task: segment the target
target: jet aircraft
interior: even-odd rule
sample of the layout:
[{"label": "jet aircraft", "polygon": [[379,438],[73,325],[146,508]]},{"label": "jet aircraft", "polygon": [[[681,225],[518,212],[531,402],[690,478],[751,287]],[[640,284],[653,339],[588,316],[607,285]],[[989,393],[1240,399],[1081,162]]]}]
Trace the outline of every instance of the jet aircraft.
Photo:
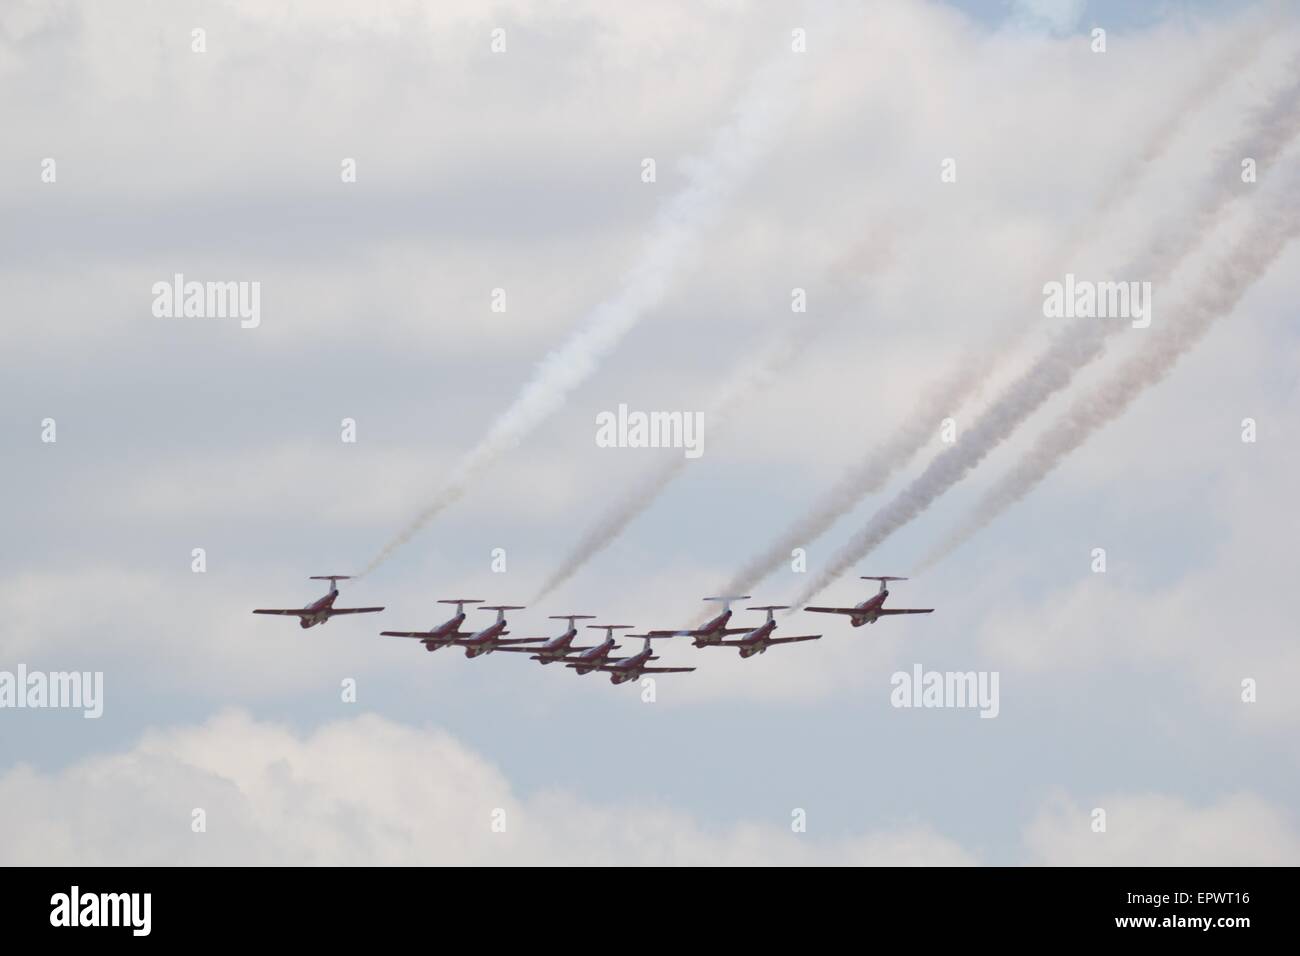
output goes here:
[{"label": "jet aircraft", "polygon": [[539,647],[500,647],[499,650],[505,652],[524,653],[532,655],[531,659],[544,665],[565,659],[572,655],[597,649],[592,646],[574,645],[572,642],[577,634],[574,622],[579,619],[593,619],[595,615],[582,614],[552,615],[549,619],[569,621],[568,627],[560,634],[548,640]]},{"label": "jet aircraft", "polygon": [[543,643],[547,641],[545,637],[527,638],[513,638],[505,639],[504,635],[509,633],[505,616],[506,611],[522,609],[522,606],[485,606],[477,610],[493,610],[498,613],[495,622],[467,637],[456,639],[455,644],[465,648],[465,656],[470,659],[489,654],[506,646]]},{"label": "jet aircraft", "polygon": [[732,616],[731,602],[748,599],[749,595],[742,596],[729,596],[707,597],[702,600],[713,602],[721,602],[725,605],[722,611],[698,628],[678,630],[653,630],[648,633],[650,637],[691,636],[695,647],[702,647],[718,643],[722,638],[734,634],[743,634],[749,632],[751,628],[730,628],[726,627]]},{"label": "jet aircraft", "polygon": [[320,624],[327,623],[330,618],[340,615],[381,612],[385,607],[337,608],[333,606],[340,593],[336,581],[351,579],[346,575],[331,575],[329,576],[311,576],[310,580],[325,580],[330,582],[329,589],[325,595],[303,608],[291,609],[255,609],[252,613],[274,615],[297,616],[301,627],[305,629]]},{"label": "jet aircraft", "polygon": [[766,611],[767,617],[763,624],[749,631],[746,635],[735,640],[719,640],[708,646],[737,648],[742,659],[765,653],[769,646],[780,644],[807,641],[819,639],[822,635],[806,635],[779,637],[772,636],[777,626],[774,620],[774,610],[788,610],[788,606],[769,605],[751,607],[747,609]]},{"label": "jet aircraft", "polygon": [[593,664],[574,662],[566,664],[582,675],[596,669],[609,674],[611,683],[615,685],[634,680],[648,673],[678,673],[694,671],[695,667],[662,667],[648,666],[648,662],[659,658],[652,654],[650,641],[658,637],[667,637],[673,635],[659,635],[645,634],[628,636],[642,638],[644,643],[643,649],[635,655],[625,658],[607,658],[602,662]]},{"label": "jet aircraft", "polygon": [[858,627],[868,623],[873,623],[881,617],[904,614],[923,614],[932,613],[934,609],[908,609],[884,608],[884,603],[890,593],[887,587],[889,581],[908,580],[904,577],[882,576],[862,576],[863,580],[879,581],[879,589],[876,594],[855,606],[846,608],[811,606],[804,609],[809,612],[841,614],[849,616],[852,627]]},{"label": "jet aircraft", "polygon": [[438,603],[456,605],[457,611],[455,615],[428,631],[383,631],[380,636],[392,636],[419,639],[427,651],[432,652],[473,636],[472,632],[464,632],[459,629],[466,619],[465,604],[482,603],[482,599],[439,599]]}]

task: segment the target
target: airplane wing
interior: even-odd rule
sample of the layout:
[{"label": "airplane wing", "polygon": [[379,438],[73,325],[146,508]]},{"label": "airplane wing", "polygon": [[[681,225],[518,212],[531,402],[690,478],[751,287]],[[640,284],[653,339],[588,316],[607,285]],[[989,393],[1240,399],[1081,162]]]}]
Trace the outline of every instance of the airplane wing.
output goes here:
[{"label": "airplane wing", "polygon": [[251,613],[260,614],[282,615],[293,616],[302,616],[313,613],[301,608],[299,609],[256,609]]},{"label": "airplane wing", "polygon": [[645,667],[640,669],[640,673],[677,673],[694,671],[697,668],[691,667]]},{"label": "airplane wing", "polygon": [[[766,641],[767,644],[775,644],[805,641],[818,639],[823,635],[805,635],[801,636],[794,636],[775,638],[771,638]],[[739,647],[746,646],[747,642],[743,641],[719,641],[715,644],[710,646]]]},{"label": "airplane wing", "polygon": [[453,635],[445,635],[441,637],[437,637],[431,632],[413,632],[391,631],[383,631],[380,636],[394,636],[419,639],[429,641],[453,641],[471,636],[470,634],[459,632]]},{"label": "airplane wing", "polygon": [[346,614],[367,613],[384,611],[384,607],[365,607],[361,608],[345,608],[341,609],[333,608],[327,610],[327,616],[333,616]]},{"label": "airplane wing", "polygon": [[602,659],[598,661],[584,661],[574,660],[566,661],[566,666],[571,668],[584,667],[593,670],[600,670],[605,671],[621,669],[612,667],[614,665],[628,658],[614,658],[612,659]]},{"label": "airplane wing", "polygon": [[830,613],[850,615],[857,614],[862,614],[863,612],[856,608],[845,608],[825,607],[811,606],[804,608],[805,611],[823,613]]},{"label": "airplane wing", "polygon": [[[543,649],[537,646],[517,647],[506,646],[499,648],[500,651],[533,654],[537,653]],[[583,652],[593,648],[585,646],[572,646],[564,650],[564,654],[569,654]],[[558,652],[552,652],[556,654],[557,658],[561,656]]]},{"label": "airplane wing", "polygon": [[517,645],[530,644],[534,645],[547,642],[548,638],[540,637],[542,638],[513,638],[494,641],[498,646]]},{"label": "airplane wing", "polygon": [[879,616],[905,614],[918,614],[931,613],[935,610],[933,608],[929,609],[883,609],[877,612]]},{"label": "airplane wing", "polygon": [[689,636],[693,637],[711,635],[720,636],[747,633],[755,629],[751,627],[739,627],[737,628],[725,628],[708,631],[699,629],[663,630],[654,630],[647,632],[651,636]]}]

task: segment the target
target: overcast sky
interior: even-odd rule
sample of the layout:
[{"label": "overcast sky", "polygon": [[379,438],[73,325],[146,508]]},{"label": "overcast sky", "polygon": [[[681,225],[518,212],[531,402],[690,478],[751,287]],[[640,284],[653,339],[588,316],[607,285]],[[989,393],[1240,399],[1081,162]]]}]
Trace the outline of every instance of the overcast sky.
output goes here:
[{"label": "overcast sky", "polygon": [[[18,1],[0,6],[0,425],[5,441],[0,561],[0,671],[103,671],[103,717],[86,721],[78,710],[0,709],[0,860],[7,863],[420,862],[1297,863],[1300,853],[1293,551],[1299,531],[1299,259],[1282,202],[1297,191],[1296,109],[1268,111],[1297,79],[1300,25],[1288,4],[1076,0],[708,3],[139,2],[127,13],[99,3]],[[817,603],[855,603],[874,589],[856,574],[910,574],[1012,468],[1128,366],[1149,368],[1160,342],[1192,314],[1213,319],[1171,366],[1018,501],[935,566],[894,587],[890,603],[937,610],[854,629],[844,619],[797,613],[781,629],[825,637],[743,661],[727,650],[661,646],[664,662],[700,668],[658,680],[655,695],[507,655],[472,660],[376,635],[439,623],[447,596],[528,605],[589,527],[682,450],[597,447],[595,416],[616,409],[706,411],[736,374],[763,371],[725,421],[706,418],[704,446],[623,531],[552,594],[510,618],[516,637],[555,633],[548,614],[585,613],[647,629],[680,626],[864,459],[910,426],[922,439],[823,536],[806,541],[807,572],[784,563],[752,589],[755,604],[785,604],[945,449],[944,418],[960,441],[1074,325],[1042,315],[1042,287],[1064,275],[1155,282],[1152,328],[1115,324],[1100,357],[1081,366],[965,478],[818,595]],[[999,674],[1000,712],[891,707],[891,675],[914,668]],[[190,280],[260,283],[260,319],[155,317],[153,286],[180,273]],[[307,575],[356,572],[413,529],[374,571],[344,587],[340,604],[388,607],[307,630],[251,608],[305,605],[322,591]],[[1184,244],[1167,277],[1124,270]],[[470,470],[462,493],[416,531],[417,517]],[[946,408],[929,398],[960,379],[971,386]],[[1257,183],[1240,182],[1240,160],[1261,155]],[[1242,286],[1219,310],[1220,280]]]}]

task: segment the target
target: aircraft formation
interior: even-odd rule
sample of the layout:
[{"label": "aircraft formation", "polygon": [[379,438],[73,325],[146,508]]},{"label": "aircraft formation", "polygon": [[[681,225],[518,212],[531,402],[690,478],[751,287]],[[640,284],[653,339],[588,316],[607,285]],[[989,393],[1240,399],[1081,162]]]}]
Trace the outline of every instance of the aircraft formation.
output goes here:
[{"label": "aircraft formation", "polygon": [[[487,605],[480,599],[441,599],[439,603],[456,605],[456,614],[427,631],[381,631],[380,636],[417,640],[429,652],[451,647],[464,648],[465,657],[470,659],[498,652],[526,654],[541,665],[560,664],[578,674],[605,673],[615,685],[639,679],[644,674],[692,672],[696,667],[656,667],[651,641],[686,636],[696,648],[735,648],[743,660],[764,653],[774,645],[820,640],[821,634],[776,636],[775,611],[790,609],[784,605],[750,606],[748,610],[766,612],[766,620],[755,626],[729,626],[733,615],[732,602],[751,599],[749,595],[707,597],[703,600],[723,604],[722,611],[698,627],[673,630],[654,630],[625,637],[643,641],[642,649],[627,656],[612,656],[623,647],[615,641],[614,632],[635,629],[629,624],[587,624],[585,628],[606,632],[598,644],[575,644],[578,620],[594,620],[594,614],[551,615],[550,619],[568,622],[562,633],[551,637],[509,637],[506,611],[523,610],[523,606]],[[311,580],[328,580],[328,593],[302,608],[255,609],[252,613],[298,617],[302,629],[326,623],[335,616],[384,611],[384,607],[336,608],[339,595],[338,581],[351,579],[348,575],[311,576]],[[806,611],[847,616],[855,628],[889,615],[933,613],[934,608],[885,608],[889,582],[907,579],[894,576],[865,576],[861,579],[879,582],[877,593],[852,607],[805,607]],[[496,611],[495,621],[480,629],[464,630],[467,605],[483,605],[475,610]]]}]

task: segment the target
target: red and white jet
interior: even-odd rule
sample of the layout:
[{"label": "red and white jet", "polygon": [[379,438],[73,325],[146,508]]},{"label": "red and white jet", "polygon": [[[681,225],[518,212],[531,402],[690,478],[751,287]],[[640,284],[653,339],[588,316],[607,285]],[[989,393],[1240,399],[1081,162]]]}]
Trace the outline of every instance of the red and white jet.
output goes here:
[{"label": "red and white jet", "polygon": [[346,580],[351,577],[343,574],[330,576],[310,576],[311,580],[326,580],[330,582],[329,590],[324,596],[303,608],[295,609],[255,609],[252,613],[274,615],[297,616],[301,627],[305,629],[320,624],[324,624],[331,618],[338,615],[381,612],[385,607],[337,608],[333,606],[340,593],[336,583],[339,580]]},{"label": "red and white jet", "polygon": [[493,610],[497,612],[497,617],[494,623],[478,631],[469,637],[456,639],[454,644],[465,648],[465,656],[470,659],[489,654],[508,645],[536,644],[546,642],[546,637],[502,639],[510,632],[506,629],[507,623],[504,615],[506,611],[524,608],[520,606],[484,606],[477,610]]},{"label": "red and white jet", "polygon": [[474,603],[482,603],[482,599],[439,599],[438,603],[455,604],[458,612],[452,617],[428,631],[420,632],[383,631],[380,636],[393,636],[418,639],[425,646],[426,650],[432,652],[473,636],[472,632],[463,632],[459,629],[466,619],[464,605]]},{"label": "red and white jet", "polygon": [[730,628],[726,627],[732,616],[731,602],[750,598],[750,595],[736,596],[707,597],[702,600],[724,603],[724,610],[698,628],[678,630],[653,630],[648,632],[650,637],[691,636],[695,647],[702,647],[719,643],[725,636],[748,633],[750,628]]},{"label": "red and white jet", "polygon": [[581,674],[596,670],[608,673],[612,684],[616,685],[637,679],[648,673],[678,673],[694,671],[695,667],[663,667],[647,666],[649,661],[659,659],[652,654],[650,641],[658,637],[667,637],[672,635],[628,635],[644,639],[644,648],[632,657],[611,659],[607,658],[601,663],[571,662],[566,665]]},{"label": "red and white jet", "polygon": [[767,611],[767,618],[763,624],[751,630],[744,636],[736,640],[720,640],[713,642],[708,646],[729,647],[737,648],[742,659],[765,653],[770,645],[807,641],[819,639],[822,635],[808,635],[777,637],[772,636],[777,626],[774,620],[774,610],[788,610],[788,606],[769,605],[751,607],[747,609]]},{"label": "red and white jet", "polygon": [[847,608],[821,607],[811,606],[804,609],[809,612],[830,613],[849,615],[852,626],[859,627],[867,623],[873,623],[881,617],[904,614],[921,614],[932,613],[935,609],[906,609],[884,608],[883,605],[890,592],[887,588],[887,581],[908,580],[904,577],[882,576],[862,576],[862,580],[874,580],[880,583],[878,592],[870,598],[853,607]]},{"label": "red and white jet", "polygon": [[573,645],[573,641],[577,634],[574,622],[579,619],[593,619],[595,615],[579,614],[553,615],[549,619],[565,620],[569,622],[567,629],[556,637],[549,639],[539,647],[502,647],[498,649],[504,652],[524,653],[533,655],[531,659],[544,665],[563,660],[574,654],[596,650],[596,647]]}]

